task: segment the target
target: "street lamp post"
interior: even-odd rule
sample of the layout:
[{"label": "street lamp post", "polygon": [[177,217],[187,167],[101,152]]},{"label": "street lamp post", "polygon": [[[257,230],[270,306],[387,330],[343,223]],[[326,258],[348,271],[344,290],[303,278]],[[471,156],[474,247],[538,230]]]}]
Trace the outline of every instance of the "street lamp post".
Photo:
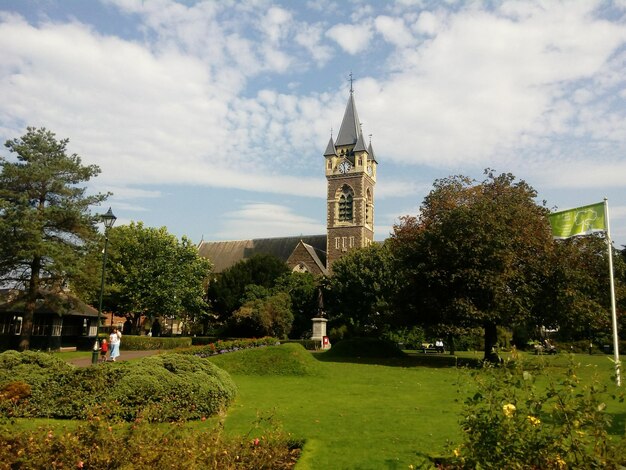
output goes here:
[{"label": "street lamp post", "polygon": [[99,331],[101,319],[103,295],[105,280],[105,275],[107,256],[107,251],[109,239],[108,238],[108,231],[114,224],[117,218],[112,212],[110,207],[107,212],[103,215],[101,217],[105,227],[105,243],[103,253],[101,280],[99,299],[98,315],[96,329],[96,337],[92,354],[92,364],[97,364],[100,346],[99,341]]}]

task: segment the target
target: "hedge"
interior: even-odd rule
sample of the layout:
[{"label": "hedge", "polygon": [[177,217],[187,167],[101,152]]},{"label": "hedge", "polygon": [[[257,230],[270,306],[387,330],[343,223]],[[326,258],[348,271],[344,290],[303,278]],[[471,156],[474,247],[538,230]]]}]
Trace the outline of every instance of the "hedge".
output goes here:
[{"label": "hedge", "polygon": [[134,350],[169,350],[179,348],[190,347],[192,344],[192,337],[155,337],[145,336],[123,335],[121,343],[120,349],[129,351]]},{"label": "hedge", "polygon": [[129,420],[142,417],[150,421],[167,421],[197,419],[217,413],[228,405],[236,395],[236,387],[228,373],[206,360],[188,355],[169,353],[145,358],[136,361],[100,364],[96,367],[78,368],[46,353],[8,351],[0,355],[0,414],[16,417],[72,418],[83,419],[96,408],[104,409],[101,413],[111,417]]}]

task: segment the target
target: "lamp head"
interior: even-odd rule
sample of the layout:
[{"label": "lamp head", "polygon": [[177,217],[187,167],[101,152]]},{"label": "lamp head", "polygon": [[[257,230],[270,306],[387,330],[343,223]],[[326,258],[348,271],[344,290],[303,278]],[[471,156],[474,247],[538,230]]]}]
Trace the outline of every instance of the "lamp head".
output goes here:
[{"label": "lamp head", "polygon": [[111,208],[109,208],[107,212],[103,215],[101,217],[102,220],[106,229],[107,229],[111,228],[114,224],[117,218],[112,212]]}]

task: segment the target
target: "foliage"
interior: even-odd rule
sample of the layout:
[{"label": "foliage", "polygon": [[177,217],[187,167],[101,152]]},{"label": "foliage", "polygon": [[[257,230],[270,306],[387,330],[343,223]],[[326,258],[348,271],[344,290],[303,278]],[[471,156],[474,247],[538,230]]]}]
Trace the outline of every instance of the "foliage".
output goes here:
[{"label": "foliage", "polygon": [[145,350],[167,350],[192,346],[192,338],[188,337],[156,337],[128,335],[124,335],[121,347],[122,350],[130,351]]},{"label": "foliage", "polygon": [[416,350],[421,348],[422,343],[426,340],[424,329],[417,326],[409,328],[400,328],[396,330],[383,333],[382,338],[403,346],[402,349]]},{"label": "foliage", "polygon": [[345,357],[373,357],[377,358],[398,357],[404,357],[405,355],[394,342],[386,340],[371,338],[351,338],[340,341],[329,350],[323,353],[324,356],[336,358]]},{"label": "foliage", "polygon": [[277,279],[273,291],[288,293],[291,299],[291,309],[294,318],[292,328],[288,335],[292,338],[309,338],[312,326],[311,319],[318,315],[319,304],[318,306],[319,285],[318,280],[310,273],[291,272],[283,275]]},{"label": "foliage", "polygon": [[0,394],[0,410],[12,416],[25,417],[84,418],[95,406],[106,405],[112,416],[129,420],[139,416],[152,421],[191,420],[216,414],[229,404],[236,394],[236,387],[227,373],[202,358],[180,354],[163,354],[131,362],[102,364],[96,367],[76,368],[46,353],[8,351],[0,355],[0,390],[14,389],[21,383],[28,385],[31,393],[19,395],[20,399],[16,401],[5,394]]},{"label": "foliage", "polygon": [[274,256],[265,254],[257,254],[247,260],[243,260],[225,270],[210,282],[207,291],[207,296],[213,313],[223,322],[229,319],[233,312],[243,305],[246,286],[253,285],[261,286],[268,289],[273,287],[280,276],[289,272],[286,264]]},{"label": "foliage", "polygon": [[537,387],[537,375],[541,375],[541,369],[537,372],[525,366],[521,360],[501,368],[488,367],[473,374],[478,387],[466,401],[466,407],[461,424],[464,434],[463,443],[454,450],[454,458],[451,462],[451,468],[518,469],[615,468],[626,462],[624,454],[617,452],[607,432],[609,421],[603,396],[607,386],[601,386],[597,378],[588,383],[581,383],[578,367],[571,361],[567,372],[558,379],[550,377],[548,386],[541,389]]},{"label": "foliage", "polygon": [[68,282],[86,286],[81,269],[83,259],[98,239],[96,228],[97,217],[89,214],[89,207],[101,203],[108,195],[99,194],[87,196],[81,184],[100,174],[100,169],[94,165],[84,166],[79,155],[67,155],[68,138],[58,141],[53,133],[43,128],[28,127],[26,134],[19,138],[7,141],[5,145],[18,161],[12,161],[0,156],[0,240],[0,280],[5,285],[25,289],[26,301],[20,345],[20,349],[28,349],[29,345],[36,299],[40,289],[58,289]]},{"label": "foliage", "polygon": [[[609,265],[606,240],[598,235],[574,238],[557,242],[554,259],[552,259],[550,276],[544,290],[542,310],[545,314],[543,325],[548,326],[559,326],[559,337],[570,340],[598,340],[600,336],[611,329],[611,307],[609,291]],[[617,303],[622,303],[626,297],[626,275],[626,265],[621,257],[616,254],[613,257]]]},{"label": "foliage", "polygon": [[226,340],[220,340],[204,345],[196,346],[186,349],[182,349],[176,352],[187,354],[192,354],[199,357],[206,357],[233,352],[245,349],[255,348],[281,344],[276,338],[270,337],[264,337],[262,338]]},{"label": "foliage", "polygon": [[325,280],[325,290],[324,294],[325,306],[332,326],[346,325],[349,335],[363,336],[376,335],[380,334],[391,325],[404,322],[399,321],[395,312],[391,306],[391,301],[394,297],[398,289],[399,278],[392,274],[395,270],[392,255],[387,245],[373,244],[368,247],[351,251],[332,264],[333,275]]},{"label": "foliage", "polygon": [[434,187],[422,204],[419,218],[406,217],[395,227],[391,245],[407,283],[398,298],[398,308],[412,310],[422,324],[447,324],[484,327],[485,336],[485,358],[495,359],[492,350],[497,341],[497,325],[511,325],[527,321],[538,313],[536,300],[545,284],[549,257],[553,244],[546,215],[549,211],[535,203],[536,191],[523,181],[516,181],[512,174],[495,175],[491,170],[486,170],[486,179],[480,184],[461,176],[451,177],[436,181]]},{"label": "foliage", "polygon": [[37,469],[42,468],[87,468],[91,469],[132,468],[137,470],[160,468],[197,468],[222,470],[270,468],[279,470],[293,468],[299,457],[302,443],[295,441],[275,425],[261,435],[257,424],[243,437],[225,437],[221,424],[212,429],[191,433],[178,424],[171,424],[167,427],[155,428],[141,419],[129,424],[112,422],[107,418],[108,412],[101,415],[92,415],[73,432],[56,432],[49,428],[41,428],[29,431],[17,431],[8,427],[0,427],[0,447],[4,449],[1,468]]},{"label": "foliage", "polygon": [[147,228],[140,222],[112,228],[109,233],[109,264],[107,270],[107,286],[105,294],[106,307],[123,315],[132,321],[135,332],[138,331],[139,323],[143,316],[153,319],[162,316],[182,318],[191,322],[204,314],[207,306],[204,300],[204,291],[211,269],[210,262],[198,255],[196,247],[188,238],[184,237],[180,240],[168,233],[166,228]]},{"label": "foliage", "polygon": [[272,336],[282,338],[286,337],[291,329],[293,321],[293,315],[291,311],[291,299],[288,293],[280,292],[269,296],[248,301],[241,306],[232,316],[230,320],[231,329],[241,335],[246,336]]},{"label": "foliage", "polygon": [[290,343],[277,346],[244,350],[231,354],[211,357],[211,361],[231,374],[244,375],[279,376],[307,376],[320,374],[319,363],[312,357],[311,353],[307,351],[299,344]]}]

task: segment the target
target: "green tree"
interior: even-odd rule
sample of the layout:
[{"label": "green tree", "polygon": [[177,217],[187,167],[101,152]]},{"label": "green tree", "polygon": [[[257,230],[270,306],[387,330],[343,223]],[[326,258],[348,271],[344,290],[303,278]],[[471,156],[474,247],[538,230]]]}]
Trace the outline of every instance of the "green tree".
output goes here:
[{"label": "green tree", "polygon": [[[565,340],[600,339],[604,336],[610,336],[611,327],[611,312],[609,266],[606,241],[603,236],[585,236],[555,242],[555,250],[548,281],[545,285],[543,295],[538,299],[542,304],[542,326],[558,327],[560,337]],[[619,256],[613,255],[617,305],[624,299],[624,289],[622,279],[624,275],[624,262]]]},{"label": "green tree", "polygon": [[455,176],[436,181],[430,194],[425,198],[419,218],[406,217],[394,230],[392,244],[407,280],[407,288],[400,297],[418,313],[423,322],[450,324],[462,326],[481,326],[485,333],[485,359],[497,360],[493,351],[497,343],[497,326],[523,323],[538,313],[536,301],[548,276],[550,255],[554,247],[547,219],[548,209],[535,203],[536,191],[523,181],[516,181],[512,174],[495,175],[492,171],[486,170],[486,178],[480,185],[465,177]]},{"label": "green tree", "polygon": [[293,315],[291,311],[291,300],[288,294],[284,292],[279,292],[268,296],[246,301],[231,317],[230,321],[233,330],[244,336],[273,336],[278,338],[282,338],[286,337],[292,327],[293,319]]},{"label": "green tree", "polygon": [[29,348],[34,312],[38,293],[41,288],[54,289],[79,277],[81,260],[98,239],[96,227],[97,217],[90,214],[89,207],[101,203],[108,195],[99,194],[88,196],[81,184],[98,175],[101,170],[95,165],[83,165],[80,157],[75,154],[67,155],[68,138],[58,141],[53,133],[43,128],[28,127],[25,135],[4,143],[10,153],[15,154],[16,162],[0,156],[0,240],[0,279],[2,283],[24,289],[26,300],[19,348],[24,350]]},{"label": "green tree", "polygon": [[401,280],[395,273],[395,266],[392,254],[388,246],[379,244],[373,244],[368,247],[351,251],[332,264],[333,275],[326,279],[324,295],[325,306],[332,324],[337,327],[346,326],[349,335],[379,335],[390,327],[396,326],[399,322],[392,307],[392,300],[396,294]]},{"label": "green tree", "polygon": [[189,322],[193,322],[206,313],[207,304],[204,299],[204,290],[211,271],[211,265],[209,261],[199,256],[195,246],[186,236],[179,240],[164,228],[147,228],[140,222],[123,226],[113,227],[109,232],[109,263],[107,269],[107,286],[105,298],[107,308],[117,311],[132,322],[134,331],[138,329],[142,317],[153,319],[159,316],[181,318]]},{"label": "green tree", "polygon": [[310,333],[312,328],[312,318],[318,315],[318,309],[319,279],[310,273],[291,272],[278,278],[273,289],[274,293],[283,292],[289,294],[291,301],[291,309],[294,317],[291,331],[288,336],[295,338],[310,337]]},{"label": "green tree", "polygon": [[223,322],[227,321],[234,311],[238,309],[243,303],[246,286],[251,285],[261,286],[270,289],[275,285],[276,281],[280,276],[289,272],[289,270],[284,262],[274,256],[266,254],[257,254],[246,260],[242,260],[218,275],[210,283],[207,290],[207,296],[212,311],[217,317],[218,321]]}]

